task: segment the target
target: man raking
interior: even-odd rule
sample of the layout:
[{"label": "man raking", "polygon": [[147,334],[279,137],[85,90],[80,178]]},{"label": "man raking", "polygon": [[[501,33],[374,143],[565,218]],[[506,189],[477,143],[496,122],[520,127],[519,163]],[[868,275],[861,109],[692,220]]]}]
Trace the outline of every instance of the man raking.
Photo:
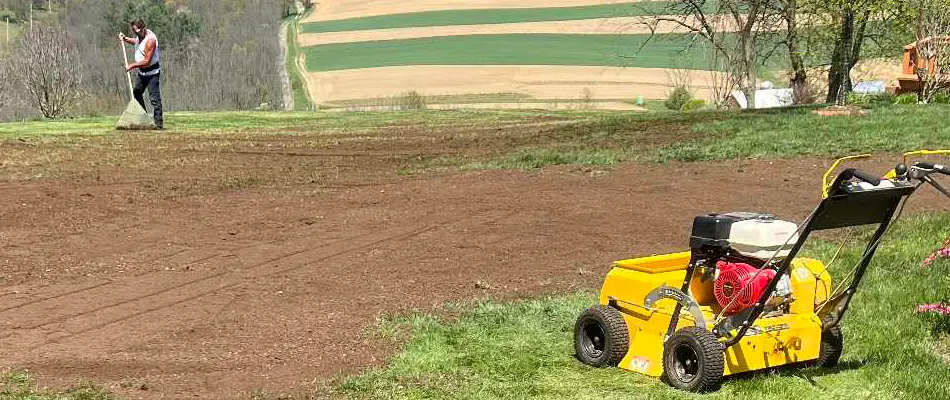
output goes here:
[{"label": "man raking", "polygon": [[145,108],[143,95],[147,87],[150,95],[150,101],[153,111],[155,128],[163,130],[163,118],[160,87],[160,78],[161,74],[160,63],[161,54],[157,37],[151,30],[147,29],[143,20],[139,19],[129,24],[137,37],[127,37],[123,34],[119,33],[119,40],[129,44],[135,45],[134,58],[135,62],[126,66],[126,70],[129,74],[133,69],[137,69],[137,78],[133,91],[133,96],[142,108]]}]

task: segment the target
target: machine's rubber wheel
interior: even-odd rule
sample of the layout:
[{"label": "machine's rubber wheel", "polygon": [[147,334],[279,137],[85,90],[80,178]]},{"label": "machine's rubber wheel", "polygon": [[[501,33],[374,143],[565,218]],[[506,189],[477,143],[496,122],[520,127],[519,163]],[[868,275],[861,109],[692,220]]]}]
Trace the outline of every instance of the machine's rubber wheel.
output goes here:
[{"label": "machine's rubber wheel", "polygon": [[584,311],[578,318],[575,325],[574,340],[576,358],[585,364],[597,367],[617,366],[626,354],[629,348],[629,335],[627,326],[620,312],[611,306],[595,305]]},{"label": "machine's rubber wheel", "polygon": [[712,333],[702,328],[693,326],[683,328],[675,332],[665,344],[663,356],[664,380],[673,387],[692,392],[704,392],[716,389],[720,383],[724,372],[724,354],[721,344]]},{"label": "machine's rubber wheel", "polygon": [[[837,365],[843,349],[843,336],[841,332],[839,324],[828,329],[822,332],[821,337],[819,356],[816,364],[821,367],[832,367]],[[831,322],[831,318],[827,316],[822,318],[822,327]]]}]

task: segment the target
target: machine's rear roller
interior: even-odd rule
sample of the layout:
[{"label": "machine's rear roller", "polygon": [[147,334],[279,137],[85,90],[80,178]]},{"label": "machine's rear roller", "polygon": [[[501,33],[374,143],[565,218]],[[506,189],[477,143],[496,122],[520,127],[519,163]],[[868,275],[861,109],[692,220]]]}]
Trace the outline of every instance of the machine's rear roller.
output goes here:
[{"label": "machine's rear roller", "polygon": [[[839,325],[836,325],[822,331],[821,337],[819,357],[817,361],[818,366],[823,367],[833,367],[837,365],[843,349],[843,336]],[[831,317],[825,317],[821,319],[823,326],[831,322]]]},{"label": "machine's rear roller", "polygon": [[618,310],[609,306],[597,305],[586,309],[578,318],[575,325],[575,352],[578,359],[585,364],[597,367],[617,366],[626,354],[629,348],[629,338],[628,329],[622,316]]},{"label": "machine's rear roller", "polygon": [[711,332],[698,327],[693,326],[683,328],[675,332],[665,344],[663,358],[664,377],[668,384],[679,389],[694,392],[704,392],[717,389],[724,373],[724,358],[722,346],[715,336]]}]

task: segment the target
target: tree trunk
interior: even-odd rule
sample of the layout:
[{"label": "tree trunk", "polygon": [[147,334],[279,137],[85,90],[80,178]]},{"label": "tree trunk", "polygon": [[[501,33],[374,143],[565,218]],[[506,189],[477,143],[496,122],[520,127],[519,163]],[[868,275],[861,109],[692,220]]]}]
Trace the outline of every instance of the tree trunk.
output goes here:
[{"label": "tree trunk", "polygon": [[787,34],[786,41],[789,53],[790,60],[790,64],[793,74],[790,85],[793,90],[794,101],[796,105],[814,101],[807,92],[807,75],[803,58],[801,52],[801,46],[797,26],[797,0],[789,0],[785,12],[785,18],[787,25]]},{"label": "tree trunk", "polygon": [[740,37],[742,54],[741,67],[742,84],[740,88],[746,97],[749,109],[755,109],[755,97],[757,86],[757,76],[756,53],[755,44],[752,38],[752,32],[742,32]]},{"label": "tree trunk", "polygon": [[854,45],[854,32],[855,14],[853,9],[846,9],[842,11],[840,28],[832,58],[828,77],[829,81],[827,102],[842,105],[851,87],[850,74],[852,56],[852,52]]}]

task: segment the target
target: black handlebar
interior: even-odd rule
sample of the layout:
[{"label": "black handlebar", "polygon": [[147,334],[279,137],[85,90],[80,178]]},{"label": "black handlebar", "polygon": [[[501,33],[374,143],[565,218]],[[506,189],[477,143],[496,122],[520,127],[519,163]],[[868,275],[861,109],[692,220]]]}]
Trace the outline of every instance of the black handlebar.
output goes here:
[{"label": "black handlebar", "polygon": [[935,172],[941,173],[946,175],[950,175],[950,168],[944,165],[921,161],[916,163],[915,162],[915,166],[922,169],[932,170]]},{"label": "black handlebar", "polygon": [[850,179],[852,177],[857,178],[863,181],[871,184],[875,186],[880,184],[881,179],[873,174],[857,169],[849,168],[842,172],[842,174],[846,179]]}]

